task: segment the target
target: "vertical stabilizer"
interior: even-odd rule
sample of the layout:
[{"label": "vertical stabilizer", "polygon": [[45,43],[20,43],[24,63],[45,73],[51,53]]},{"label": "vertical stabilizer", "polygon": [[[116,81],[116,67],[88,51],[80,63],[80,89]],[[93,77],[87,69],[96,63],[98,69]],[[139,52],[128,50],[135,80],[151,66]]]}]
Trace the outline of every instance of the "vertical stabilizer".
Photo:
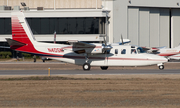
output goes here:
[{"label": "vertical stabilizer", "polygon": [[12,39],[23,43],[29,44],[35,40],[32,33],[30,28],[24,16],[23,12],[19,11],[17,12],[12,12],[11,15],[12,33]]},{"label": "vertical stabilizer", "polygon": [[11,14],[11,18],[12,34],[12,39],[15,41],[10,41],[9,39],[9,43],[22,43],[26,45],[21,46],[23,45],[17,45],[13,44],[12,46],[12,44],[10,45],[11,49],[14,49],[18,51],[29,52],[36,52],[36,49],[34,47],[35,43],[36,43],[31,30],[26,20],[23,12],[21,11],[17,11],[19,12],[12,12]]},{"label": "vertical stabilizer", "polygon": [[6,39],[10,46],[10,48],[15,50],[18,51],[30,53],[38,55],[43,55],[41,56],[48,55],[48,57],[50,52],[52,55],[58,55],[56,54],[52,54],[52,53],[58,53],[56,52],[51,52],[49,50],[48,48],[51,48],[59,50],[61,48],[59,47],[64,47],[64,45],[55,44],[47,43],[42,43],[35,41],[35,39],[31,30],[26,20],[23,12],[19,11],[17,12],[12,12],[11,15],[12,32],[12,39]]}]

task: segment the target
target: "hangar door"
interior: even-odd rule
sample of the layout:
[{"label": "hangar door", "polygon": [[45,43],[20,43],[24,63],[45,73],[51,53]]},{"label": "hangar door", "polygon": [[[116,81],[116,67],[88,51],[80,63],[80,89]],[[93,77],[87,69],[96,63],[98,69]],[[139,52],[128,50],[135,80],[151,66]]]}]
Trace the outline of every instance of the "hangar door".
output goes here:
[{"label": "hangar door", "polygon": [[[141,46],[154,47],[165,46],[170,47],[170,9],[154,8],[145,8],[133,7],[129,7],[128,10],[128,34],[127,32],[128,36],[126,36],[130,39],[132,44]],[[180,31],[180,30],[178,31],[179,33]],[[178,18],[180,19],[180,17]],[[180,22],[180,20],[178,21]],[[179,25],[180,27],[180,24]]]},{"label": "hangar door", "polygon": [[180,9],[171,9],[171,47],[175,47],[179,45],[180,41]]}]

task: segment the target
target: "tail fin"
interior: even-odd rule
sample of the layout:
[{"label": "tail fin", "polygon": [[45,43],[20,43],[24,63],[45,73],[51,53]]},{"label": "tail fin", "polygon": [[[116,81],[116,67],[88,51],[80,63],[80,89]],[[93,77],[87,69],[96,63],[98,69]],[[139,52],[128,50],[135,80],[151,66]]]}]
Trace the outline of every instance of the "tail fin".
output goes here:
[{"label": "tail fin", "polygon": [[34,37],[33,36],[32,32],[27,22],[23,13],[24,12],[19,11],[17,12],[13,12],[11,13],[11,17],[12,33],[12,41],[11,39],[7,39],[7,40],[10,45],[11,49],[14,49],[18,51],[29,52],[36,52],[36,49],[34,48],[35,42],[36,42]]},{"label": "tail fin", "polygon": [[[13,12],[11,13],[12,17],[11,15],[12,32],[12,39],[6,39],[10,45],[11,49],[15,49],[15,50],[29,53],[41,55],[49,55],[49,52],[47,46],[50,47],[48,46],[59,47],[57,48],[61,47],[57,44],[43,43],[42,43],[35,41],[35,38],[34,38],[31,30],[27,22],[23,13],[24,12]],[[51,55],[53,55],[52,53]]]},{"label": "tail fin", "polygon": [[11,15],[12,33],[12,39],[23,43],[29,43],[31,40],[31,42],[35,40],[33,37],[33,35],[29,26],[24,16],[23,12],[17,11],[19,12],[12,12]]}]

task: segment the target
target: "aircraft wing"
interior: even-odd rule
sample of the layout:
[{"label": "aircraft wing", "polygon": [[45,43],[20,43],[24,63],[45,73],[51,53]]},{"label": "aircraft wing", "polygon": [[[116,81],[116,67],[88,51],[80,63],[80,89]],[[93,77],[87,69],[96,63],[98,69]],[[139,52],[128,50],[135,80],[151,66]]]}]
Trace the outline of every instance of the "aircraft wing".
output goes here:
[{"label": "aircraft wing", "polygon": [[89,43],[83,42],[76,40],[68,40],[68,42],[72,45],[72,49],[75,53],[79,54],[84,53],[90,53],[88,54],[92,53],[90,54],[95,53],[93,54],[97,53],[95,54],[99,53],[102,53],[103,52],[102,49],[103,51],[102,44],[97,44],[97,45]]},{"label": "aircraft wing", "polygon": [[109,45],[105,46],[105,45],[99,43],[98,45],[98,43],[96,44],[89,43],[83,42],[76,40],[68,40],[68,41],[72,46],[72,50],[76,53],[80,54],[83,53],[100,54],[105,53],[105,52],[110,50],[111,49],[113,48]]},{"label": "aircraft wing", "polygon": [[92,48],[96,47],[96,45],[84,42],[83,42],[76,40],[68,40],[68,42],[72,45],[74,46],[72,47],[85,47],[83,48],[92,47]]}]

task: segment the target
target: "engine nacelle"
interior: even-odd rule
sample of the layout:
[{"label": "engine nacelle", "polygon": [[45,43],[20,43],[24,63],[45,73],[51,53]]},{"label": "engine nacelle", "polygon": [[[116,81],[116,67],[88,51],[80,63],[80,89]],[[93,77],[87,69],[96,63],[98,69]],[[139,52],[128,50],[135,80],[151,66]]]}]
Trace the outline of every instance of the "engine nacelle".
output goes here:
[{"label": "engine nacelle", "polygon": [[90,49],[86,50],[86,53],[96,54],[101,53],[103,53],[103,49],[102,51],[103,48],[93,48],[95,49]]}]

